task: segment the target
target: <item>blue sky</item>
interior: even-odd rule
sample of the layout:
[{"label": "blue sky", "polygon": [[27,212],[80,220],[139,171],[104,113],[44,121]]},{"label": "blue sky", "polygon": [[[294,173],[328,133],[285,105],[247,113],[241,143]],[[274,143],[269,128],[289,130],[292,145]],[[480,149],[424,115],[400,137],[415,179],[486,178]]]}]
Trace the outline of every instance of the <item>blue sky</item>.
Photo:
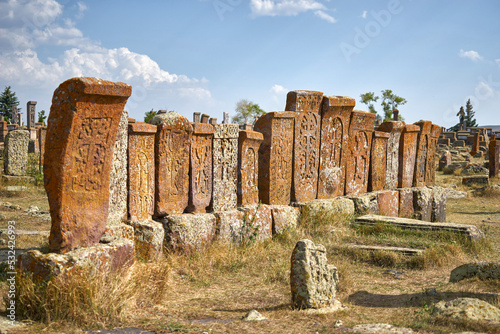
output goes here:
[{"label": "blue sky", "polygon": [[287,91],[301,89],[322,91],[327,95],[344,95],[357,99],[356,109],[368,110],[359,100],[360,94],[370,91],[380,94],[381,89],[390,89],[409,101],[398,109],[408,123],[424,119],[448,127],[456,123],[458,109],[470,98],[480,124],[500,124],[500,19],[500,2],[475,0],[435,1],[392,0],[388,1],[308,0],[158,0],[140,1],[0,0],[0,90],[9,84],[18,96],[23,113],[29,100],[38,100],[37,110],[49,110],[53,92],[62,81],[77,76],[93,76],[108,80],[125,82],[133,86],[133,94],[126,107],[132,117],[142,121],[145,111],[163,109],[174,110],[191,119],[194,111],[206,113],[221,120],[223,111],[233,115],[237,100],[247,99],[259,104],[266,112],[283,110]]}]

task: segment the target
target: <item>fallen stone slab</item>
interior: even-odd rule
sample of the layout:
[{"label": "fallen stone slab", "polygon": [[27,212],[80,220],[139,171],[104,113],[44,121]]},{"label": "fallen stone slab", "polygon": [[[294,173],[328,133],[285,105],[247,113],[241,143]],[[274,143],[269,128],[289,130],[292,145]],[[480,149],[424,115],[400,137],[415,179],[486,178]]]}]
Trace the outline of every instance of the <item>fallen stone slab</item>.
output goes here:
[{"label": "fallen stone slab", "polygon": [[481,280],[485,280],[494,279],[500,280],[500,263],[488,262],[476,262],[462,265],[452,270],[450,276],[450,282],[457,282],[466,279],[476,277]]},{"label": "fallen stone slab", "polygon": [[484,186],[489,184],[489,179],[488,175],[472,175],[470,176],[463,176],[462,179],[462,184],[468,186]]},{"label": "fallen stone slab", "polygon": [[424,250],[420,249],[410,248],[398,247],[384,246],[368,245],[364,245],[348,244],[347,247],[351,249],[359,249],[373,251],[389,251],[394,252],[401,253],[405,255],[419,255],[423,254]]},{"label": "fallen stone slab", "polygon": [[155,334],[158,332],[154,332],[133,327],[128,327],[124,328],[116,328],[111,330],[103,329],[92,331],[88,331],[85,333],[94,334]]},{"label": "fallen stone slab", "polygon": [[439,301],[435,306],[433,314],[462,320],[485,321],[496,323],[500,323],[500,309],[482,300],[474,298],[458,298],[450,301]]},{"label": "fallen stone slab", "polygon": [[465,235],[472,240],[478,240],[484,237],[484,233],[480,229],[473,225],[437,222],[426,222],[418,220],[375,215],[366,215],[355,219],[357,220],[351,223],[353,225],[374,225],[379,223],[408,229],[429,230],[438,230],[449,231]]},{"label": "fallen stone slab", "polygon": [[360,325],[357,325],[348,329],[347,331],[350,332],[362,334],[409,334],[416,333],[412,329],[403,327],[396,327],[389,324],[364,324]]}]

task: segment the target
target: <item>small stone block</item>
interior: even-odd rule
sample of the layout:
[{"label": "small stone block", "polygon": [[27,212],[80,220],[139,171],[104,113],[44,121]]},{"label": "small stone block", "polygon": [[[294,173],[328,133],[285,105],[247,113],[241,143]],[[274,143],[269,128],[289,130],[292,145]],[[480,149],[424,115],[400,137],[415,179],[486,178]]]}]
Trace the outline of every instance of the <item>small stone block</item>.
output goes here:
[{"label": "small stone block", "polygon": [[313,112],[319,114],[321,111],[321,105],[323,96],[323,92],[314,91],[300,90],[288,92],[286,104],[285,109],[286,111],[303,112]]},{"label": "small stone block", "polygon": [[162,224],[152,221],[130,221],[129,223],[134,229],[135,250],[137,259],[154,262],[161,260],[163,256],[164,229]]},{"label": "small stone block", "polygon": [[396,189],[395,191],[389,190],[381,191],[377,192],[378,211],[380,215],[386,216],[399,217],[399,193]]}]

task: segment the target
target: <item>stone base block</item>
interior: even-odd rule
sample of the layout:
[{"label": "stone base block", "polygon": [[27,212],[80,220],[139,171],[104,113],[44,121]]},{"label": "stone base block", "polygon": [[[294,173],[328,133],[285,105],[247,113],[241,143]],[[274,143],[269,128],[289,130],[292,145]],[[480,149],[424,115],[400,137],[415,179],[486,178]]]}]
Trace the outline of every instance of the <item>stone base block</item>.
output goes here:
[{"label": "stone base block", "polygon": [[488,175],[474,175],[472,176],[463,176],[462,180],[462,184],[468,186],[485,186],[489,184],[489,179]]},{"label": "stone base block", "polygon": [[424,188],[412,188],[413,194],[413,201],[414,217],[415,219],[430,222],[432,217],[432,208],[433,194],[431,188],[422,187]]},{"label": "stone base block", "polygon": [[445,188],[439,187],[432,187],[432,207],[431,222],[446,222],[447,197],[447,192]]},{"label": "stone base block", "polygon": [[148,261],[160,261],[163,257],[163,244],[165,236],[163,225],[157,222],[151,221],[131,221],[127,223],[134,229],[135,249],[137,259]]},{"label": "stone base block", "polygon": [[398,216],[402,218],[413,218],[414,214],[413,203],[413,190],[410,188],[400,188],[399,190],[398,188],[399,194],[399,212]]},{"label": "stone base block", "polygon": [[356,215],[373,214],[378,214],[379,210],[378,197],[376,193],[366,193],[361,195],[353,197],[349,197],[354,203]]},{"label": "stone base block", "polygon": [[[331,219],[331,218],[336,220],[343,219],[347,222],[355,216],[355,206],[353,200],[343,197],[338,197],[333,199],[325,199],[310,201],[299,206],[301,213],[301,221],[319,221]],[[330,222],[334,223],[335,221]]]},{"label": "stone base block", "polygon": [[81,248],[62,254],[50,253],[44,254],[37,250],[31,250],[19,256],[17,265],[19,270],[33,275],[36,280],[47,280],[54,276],[65,275],[71,275],[78,272],[87,275],[93,275],[101,273],[110,273],[130,267],[135,262],[135,250],[133,241],[126,239],[117,239],[110,243]]},{"label": "stone base block", "polygon": [[248,241],[261,241],[270,238],[272,234],[273,219],[272,218],[271,206],[267,205],[254,205],[256,206],[242,207],[237,210],[215,213],[218,225],[218,239],[223,241],[236,243],[237,244]]},{"label": "stone base block", "polygon": [[386,191],[381,191],[377,192],[378,211],[380,215],[386,216],[399,217],[399,191],[394,191],[388,190]]},{"label": "stone base block", "polygon": [[298,225],[300,221],[300,209],[295,207],[275,205],[271,206],[272,220],[272,231],[273,235],[280,234],[286,231],[290,230],[294,230]]},{"label": "stone base block", "polygon": [[134,241],[134,231],[133,227],[125,224],[120,224],[118,225],[107,226],[105,230],[105,231],[100,240],[100,243],[109,243],[113,242],[113,241],[121,238],[130,240]]},{"label": "stone base block", "polygon": [[216,224],[217,220],[214,214],[201,213],[197,214],[182,214],[170,215],[158,221],[163,224],[165,235],[165,247],[172,250],[187,252],[192,252],[197,250],[201,250],[209,246],[214,239],[216,232]]}]

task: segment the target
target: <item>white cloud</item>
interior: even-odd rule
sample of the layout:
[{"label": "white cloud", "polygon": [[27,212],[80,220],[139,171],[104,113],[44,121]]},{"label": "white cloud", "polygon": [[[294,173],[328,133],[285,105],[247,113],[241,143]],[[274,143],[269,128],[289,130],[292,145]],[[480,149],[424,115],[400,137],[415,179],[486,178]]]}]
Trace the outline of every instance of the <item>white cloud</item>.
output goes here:
[{"label": "white cloud", "polygon": [[54,0],[12,0],[0,2],[0,27],[19,28],[24,27],[35,28],[39,28],[52,23],[62,12],[63,6]]},{"label": "white cloud", "polygon": [[322,10],[326,9],[324,5],[316,1],[312,0],[250,0],[250,6],[253,16],[294,16],[306,11],[315,10]]},{"label": "white cloud", "polygon": [[325,20],[330,23],[335,23],[337,22],[336,19],[323,11],[322,11],[318,10],[320,11],[315,11],[315,13],[314,14],[324,20]]},{"label": "white cloud", "polygon": [[271,92],[279,95],[287,93],[287,88],[286,90],[283,86],[277,84],[273,85],[269,92]]},{"label": "white cloud", "polygon": [[76,16],[77,19],[79,19],[83,18],[84,14],[84,13],[88,8],[85,3],[79,1],[77,4],[78,12]]},{"label": "white cloud", "polygon": [[475,91],[475,95],[478,99],[483,100],[493,97],[495,94],[495,92],[493,88],[489,86],[486,82],[480,81],[476,86]]},{"label": "white cloud", "polygon": [[364,20],[365,19],[367,18],[367,13],[368,13],[365,9],[365,12],[364,10],[361,16]]},{"label": "white cloud", "polygon": [[474,61],[482,60],[482,58],[479,54],[478,52],[472,50],[468,51],[464,51],[462,48],[459,53],[459,56],[463,58],[468,58]]}]

